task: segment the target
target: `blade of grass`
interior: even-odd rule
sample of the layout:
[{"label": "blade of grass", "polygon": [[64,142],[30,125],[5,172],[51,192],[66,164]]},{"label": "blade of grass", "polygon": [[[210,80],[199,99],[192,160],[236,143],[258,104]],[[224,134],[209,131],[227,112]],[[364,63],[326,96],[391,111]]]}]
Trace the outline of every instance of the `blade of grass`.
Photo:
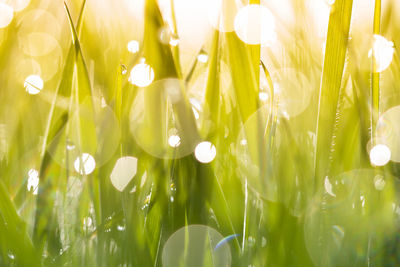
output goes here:
[{"label": "blade of grass", "polygon": [[[375,145],[376,126],[379,115],[379,110],[380,92],[379,83],[380,75],[377,71],[377,64],[375,56],[375,52],[372,48],[372,57],[371,92],[371,132],[371,137],[372,145]],[[375,0],[374,18],[373,23],[373,35],[380,35],[381,21],[381,0]]]},{"label": "blade of grass", "polygon": [[[155,81],[167,78],[179,78],[172,54],[170,46],[159,41],[159,31],[165,26],[158,6],[156,0],[147,0],[145,3],[145,22],[143,55],[146,61],[154,69],[155,75]],[[154,140],[153,142],[162,145],[163,135],[165,131],[166,124],[165,119],[160,119],[165,117],[166,101],[165,96],[162,96],[160,90],[145,90],[145,97],[146,119],[150,124],[150,129],[161,129],[161,131],[152,131],[148,133],[149,139]],[[179,101],[173,104],[173,111],[176,116],[178,129],[189,144],[194,144],[198,142],[199,136],[193,112],[186,97],[183,85],[179,89]]]},{"label": "blade of grass", "polygon": [[[38,254],[33,245],[31,240],[28,235],[24,221],[20,218],[3,182],[0,180],[0,235],[1,237],[0,242],[1,250],[8,248],[11,250],[7,253],[12,253],[15,257],[15,263],[19,266],[40,266],[40,258],[41,254]],[[3,255],[5,259],[9,255]]]},{"label": "blade of grass", "polygon": [[[220,36],[219,31],[215,30],[214,32],[211,51],[210,54],[210,59],[209,63],[207,83],[206,87],[204,109],[204,118],[202,127],[202,131],[211,135],[211,136],[215,134],[214,132],[218,124],[219,114],[220,85],[220,62],[219,43]],[[212,129],[208,129],[209,125],[211,125]]]},{"label": "blade of grass", "polygon": [[315,157],[315,186],[321,186],[324,178],[327,174],[327,169],[329,165],[329,156],[335,122],[337,105],[341,86],[349,33],[352,8],[352,0],[338,0],[333,4],[329,19],[328,32],[326,44],[325,53],[319,98],[317,130],[317,141]]},{"label": "blade of grass", "polygon": [[[70,115],[68,110],[57,108],[56,104],[58,95],[68,97],[71,95],[73,83],[73,76],[76,60],[76,45],[72,44],[69,51],[65,64],[61,80],[54,97],[49,115],[48,123],[46,127],[41,155],[42,158],[41,163],[39,176],[40,180],[37,202],[37,208],[35,216],[35,223],[33,235],[33,240],[39,251],[43,250],[47,225],[51,223],[49,219],[51,217],[52,209],[54,202],[51,192],[54,190],[54,185],[58,183],[49,178],[49,170],[53,162],[50,151],[55,150],[59,144],[60,138],[59,134],[66,125],[69,119]],[[86,1],[83,1],[78,20],[78,31],[80,31],[83,13]],[[77,39],[75,30],[73,42]]]},{"label": "blade of grass", "polygon": [[[247,47],[251,56],[252,63],[253,67],[253,70],[255,74],[256,82],[259,88],[260,72],[259,66],[260,62],[260,50],[261,46],[259,45],[247,45]],[[260,4],[260,0],[250,0],[249,3],[251,5],[255,4],[258,5]]]}]

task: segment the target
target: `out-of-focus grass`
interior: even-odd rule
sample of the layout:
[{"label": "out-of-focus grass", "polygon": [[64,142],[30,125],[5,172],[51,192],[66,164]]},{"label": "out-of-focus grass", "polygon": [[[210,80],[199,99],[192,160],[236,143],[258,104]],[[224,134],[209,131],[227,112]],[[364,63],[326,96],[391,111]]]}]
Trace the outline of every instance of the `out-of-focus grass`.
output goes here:
[{"label": "out-of-focus grass", "polygon": [[[370,1],[375,14],[363,17],[363,23],[371,25],[369,33],[357,23],[359,1],[283,1],[280,9],[269,1],[260,3],[271,10],[276,19],[277,42],[267,47],[247,44],[233,31],[224,32],[210,27],[207,36],[189,52],[183,22],[182,1],[135,1],[131,11],[105,1],[71,1],[64,4],[46,0],[33,2],[24,10],[15,13],[10,26],[0,30],[0,97],[0,266],[164,266],[175,259],[188,262],[189,255],[197,257],[199,266],[209,266],[228,250],[226,266],[397,266],[398,261],[398,164],[394,160],[383,167],[372,166],[369,159],[369,143],[376,144],[380,139],[370,140],[376,133],[380,112],[398,105],[399,58],[396,45],[393,60],[387,70],[378,74],[374,57],[368,58],[373,34],[380,34],[397,44],[400,36],[394,10],[397,1],[381,6],[381,1]],[[30,30],[59,32],[56,41],[62,58],[28,55],[36,44],[24,30],[28,22],[47,18],[60,24],[31,26]],[[141,88],[129,82],[131,68],[143,62],[154,70],[152,85]],[[119,159],[125,157],[137,158],[137,166],[124,166],[126,172],[134,170],[133,178],[119,191],[113,176]],[[24,90],[24,79],[30,74],[48,75],[44,88],[38,95],[29,95]],[[202,140],[215,144],[216,158],[209,163],[201,163],[194,149]],[[320,34],[314,20],[314,7],[328,9],[329,22]],[[186,234],[180,254],[166,248],[179,228]],[[94,171],[86,174],[82,153],[90,153],[97,162]],[[39,183],[37,195],[27,188],[34,173],[31,169],[38,170]],[[36,9],[44,9],[50,13],[36,17],[27,22],[24,17]],[[126,43],[132,39],[138,40],[139,50],[133,53],[126,51]],[[215,230],[203,233],[191,231],[190,225],[205,225]],[[173,150],[168,138],[172,134],[179,135],[181,144]],[[228,0],[223,7],[246,4]],[[33,73],[36,62],[42,67],[41,73]],[[166,78],[175,83],[172,88],[165,85]],[[295,9],[281,13],[286,4]],[[49,68],[57,68],[51,77]],[[259,0],[248,3],[259,5]]]}]

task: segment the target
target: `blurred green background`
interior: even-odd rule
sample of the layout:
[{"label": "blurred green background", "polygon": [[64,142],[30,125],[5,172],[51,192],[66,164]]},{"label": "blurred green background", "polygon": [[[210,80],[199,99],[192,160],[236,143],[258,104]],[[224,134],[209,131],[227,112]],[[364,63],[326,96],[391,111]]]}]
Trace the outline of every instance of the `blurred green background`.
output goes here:
[{"label": "blurred green background", "polygon": [[398,266],[400,262],[399,240],[400,110],[399,18],[400,0],[358,0],[236,0],[70,0],[0,0],[0,266],[362,266]]}]

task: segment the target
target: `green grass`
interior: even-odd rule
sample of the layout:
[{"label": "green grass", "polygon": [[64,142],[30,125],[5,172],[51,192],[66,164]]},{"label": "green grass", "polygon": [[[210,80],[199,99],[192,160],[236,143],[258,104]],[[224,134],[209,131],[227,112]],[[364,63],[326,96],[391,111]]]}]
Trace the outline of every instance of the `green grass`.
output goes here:
[{"label": "green grass", "polygon": [[[270,3],[265,3],[276,16],[278,45],[271,47],[245,44],[235,33],[212,29],[198,50],[188,52],[182,31],[180,1],[165,1],[171,8],[169,15],[156,0],[145,0],[142,21],[127,15],[122,7],[105,8],[90,1],[71,1],[46,5],[43,1],[33,1],[25,10],[15,13],[12,23],[0,31],[0,202],[0,266],[162,266],[166,260],[185,266],[189,263],[199,266],[243,266],[397,266],[399,262],[399,166],[394,160],[381,167],[371,166],[367,143],[379,144],[377,121],[385,111],[400,104],[398,89],[400,63],[396,45],[400,40],[394,0],[387,4],[377,0],[372,8],[374,15],[364,19],[363,24],[372,26],[369,32],[353,19],[363,11],[350,0],[337,0],[330,8],[329,22],[323,37],[318,36],[310,5],[318,5],[315,1],[287,1],[295,8],[293,16],[279,17],[279,11]],[[33,74],[33,59],[43,67],[43,76],[49,63],[58,58],[23,54],[23,17],[36,8],[43,8],[52,14],[60,30],[57,42],[63,56],[53,77],[45,80],[44,89],[37,95],[28,95],[24,88],[25,75]],[[379,34],[395,43],[394,59],[384,72],[377,72],[375,54],[368,58],[373,33]],[[138,160],[135,174],[122,191],[118,191],[111,180],[117,159],[130,156]],[[142,89],[129,82],[130,70],[144,61],[154,70],[154,82]],[[216,156],[211,163],[202,163],[195,157],[195,147],[201,140],[215,144]],[[96,168],[89,175],[74,165],[84,165],[80,153],[89,153],[96,159]],[[38,170],[39,183],[37,195],[27,189],[30,168]],[[179,46],[160,41],[160,31],[170,26],[173,38],[180,38]],[[127,53],[125,44],[132,39],[139,40],[140,48],[137,53]],[[177,148],[168,147],[168,133],[179,134],[181,143]],[[51,24],[44,24],[32,29],[53,29]],[[180,235],[182,239],[170,247],[165,247]],[[201,62],[199,55],[207,55],[207,62]],[[17,68],[27,58],[29,63]],[[268,93],[268,100],[259,96]]]}]

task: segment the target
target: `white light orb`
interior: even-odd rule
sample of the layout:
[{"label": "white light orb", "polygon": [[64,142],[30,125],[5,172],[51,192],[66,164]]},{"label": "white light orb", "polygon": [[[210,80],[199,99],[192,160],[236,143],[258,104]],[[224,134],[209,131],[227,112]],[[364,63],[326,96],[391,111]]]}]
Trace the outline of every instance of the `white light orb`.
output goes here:
[{"label": "white light orb", "polygon": [[41,77],[37,75],[29,75],[25,80],[24,85],[26,92],[27,92],[32,95],[34,95],[39,94],[41,90],[42,90],[44,85],[43,81]]},{"label": "white light orb", "polygon": [[111,182],[116,189],[122,192],[132,179],[133,179],[137,172],[137,158],[128,156],[129,157],[124,157],[120,158],[117,160],[110,176]]},{"label": "white light orb", "polygon": [[5,3],[0,2],[0,28],[4,28],[8,26],[11,22],[12,21],[14,16],[14,12],[13,8],[9,5]]},{"label": "white light orb", "polygon": [[34,195],[37,195],[38,191],[39,179],[39,173],[38,171],[34,169],[30,169],[28,172],[28,176],[27,189],[28,191],[32,191]]},{"label": "white light orb", "polygon": [[17,12],[22,11],[24,9],[30,4],[31,0],[0,0],[0,3],[4,3],[10,5],[16,13]]},{"label": "white light orb", "polygon": [[259,95],[259,99],[264,102],[266,102],[269,98],[269,97],[268,93],[264,92],[260,92]]},{"label": "white light orb", "polygon": [[127,48],[129,52],[133,53],[134,54],[138,52],[139,50],[139,42],[135,40],[130,40],[132,41],[128,42]]},{"label": "white light orb", "polygon": [[391,152],[388,146],[382,144],[378,144],[371,149],[370,154],[370,161],[372,165],[377,166],[382,166],[386,165],[389,161],[391,157]]},{"label": "white light orb", "polygon": [[173,35],[174,36],[171,36],[169,43],[170,45],[174,47],[179,45],[180,41],[178,37],[177,39],[177,37]]},{"label": "white light orb", "polygon": [[275,29],[275,19],[272,13],[265,7],[261,5],[251,4],[253,5],[248,5],[240,9],[235,18],[234,25],[235,31],[239,38],[244,42],[248,44],[255,45],[269,46],[275,42],[277,38],[277,35]]},{"label": "white light orb", "polygon": [[207,63],[208,59],[208,55],[204,53],[200,53],[197,57],[197,59],[198,61],[203,63]]},{"label": "white light orb", "polygon": [[213,161],[215,159],[216,155],[216,148],[211,142],[205,141],[198,144],[195,149],[195,156],[198,161],[202,163],[209,163]]},{"label": "white light orb", "polygon": [[214,28],[221,32],[230,32],[234,31],[234,24],[235,16],[237,13],[237,6],[234,1],[220,0],[207,0],[209,22],[212,26]]},{"label": "white light orb", "polygon": [[376,35],[375,33],[374,37],[374,41],[372,49],[369,52],[369,56],[374,55],[376,67],[375,71],[377,72],[381,72],[388,68],[391,63],[393,59],[394,49],[394,43],[388,40],[382,36],[380,35]]},{"label": "white light orb", "polygon": [[91,155],[87,153],[83,153],[79,158],[78,156],[74,162],[74,167],[76,171],[82,175],[87,175],[93,172],[95,168],[96,165],[95,160],[92,155]]},{"label": "white light orb", "polygon": [[129,81],[133,84],[140,87],[146,87],[150,85],[153,81],[155,77],[154,71],[151,66],[143,62],[134,66],[131,71]]},{"label": "white light orb", "polygon": [[179,136],[177,135],[171,135],[168,139],[168,144],[172,147],[174,148],[179,146],[181,142],[181,140]]}]

